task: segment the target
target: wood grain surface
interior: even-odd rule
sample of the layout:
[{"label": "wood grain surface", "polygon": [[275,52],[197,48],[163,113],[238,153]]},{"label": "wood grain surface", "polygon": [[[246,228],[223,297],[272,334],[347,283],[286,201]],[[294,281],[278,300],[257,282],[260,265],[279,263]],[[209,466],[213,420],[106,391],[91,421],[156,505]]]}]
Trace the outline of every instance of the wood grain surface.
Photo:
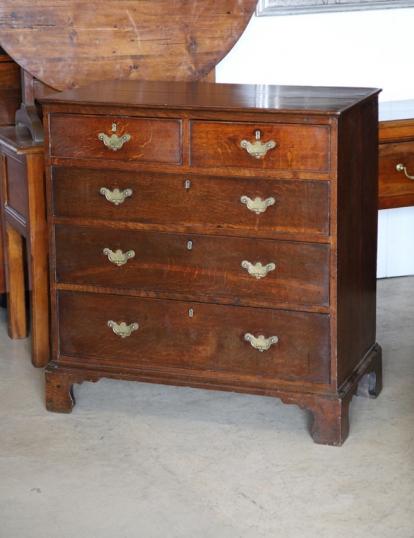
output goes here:
[{"label": "wood grain surface", "polygon": [[[70,363],[94,364],[137,367],[144,366],[150,369],[164,367],[230,373],[235,377],[251,376],[257,379],[284,379],[288,381],[305,380],[309,382],[324,383],[329,382],[329,342],[328,333],[329,319],[327,315],[193,303],[169,300],[145,299],[99,294],[60,292],[59,329],[62,355],[73,358]],[[263,354],[252,347],[243,337],[248,332],[255,335],[278,336],[279,341]],[[122,338],[114,334],[107,324],[108,320],[130,323],[137,322],[140,327],[128,337]],[[193,308],[193,317],[188,314],[189,308]]]},{"label": "wood grain surface", "polygon": [[[414,180],[409,178],[414,176],[414,121],[411,133],[413,138],[413,141],[397,141],[393,143],[380,144],[379,149],[380,154],[379,165],[379,203],[380,209],[384,209],[409,206],[414,205]],[[406,173],[397,170],[397,164],[401,164],[405,167]]]},{"label": "wood grain surface", "polygon": [[[15,113],[19,106],[20,102],[20,71],[16,63],[0,49],[0,126],[13,124]],[[0,222],[0,295],[6,291],[6,281],[4,269],[4,244],[1,219]]]},{"label": "wood grain surface", "polygon": [[[166,292],[191,296],[196,300],[216,302],[224,299],[236,304],[270,307],[294,307],[300,309],[316,305],[329,305],[329,246],[324,244],[301,243],[250,238],[213,237],[202,235],[100,229],[70,226],[56,226],[55,232],[57,269],[57,281],[72,284],[101,286],[121,289],[128,294],[131,290]],[[276,268],[258,280],[240,265],[245,260],[253,264],[261,262],[263,266],[273,262]],[[134,257],[119,267],[110,262],[103,251],[108,248],[114,252],[119,249],[123,252],[134,251]]]},{"label": "wood grain surface", "polygon": [[[131,80],[107,80],[76,89],[72,89],[62,92],[51,92],[38,99],[43,103],[55,103],[94,106],[126,107],[133,108],[136,115],[138,108],[148,111],[153,109],[164,110],[200,110],[221,111],[221,119],[225,119],[226,111],[245,113],[250,111],[255,115],[259,112],[266,112],[273,116],[270,121],[290,121],[287,115],[282,119],[274,113],[299,114],[305,123],[315,123],[308,118],[311,113],[326,116],[339,115],[352,107],[356,99],[364,100],[378,94],[380,90],[373,88],[297,86],[252,84],[196,83],[190,84],[185,81],[177,81],[172,84],[168,81],[140,80],[139,82]],[[321,117],[316,124],[320,125],[324,123]],[[99,109],[93,109],[99,114]]]},{"label": "wood grain surface", "polygon": [[49,337],[48,274],[48,259],[46,213],[44,187],[44,174],[43,145],[34,144],[28,133],[24,131],[18,131],[13,127],[1,127],[0,132],[0,151],[4,164],[1,175],[0,196],[2,202],[1,215],[5,225],[6,235],[5,264],[8,271],[8,317],[11,336],[19,338],[26,334],[26,315],[27,297],[25,293],[25,280],[30,290],[30,328],[32,364],[38,367],[43,367],[48,363],[50,344]]},{"label": "wood grain surface", "polygon": [[[191,121],[191,164],[203,168],[220,167],[240,167],[277,170],[283,170],[288,169],[302,171],[325,172],[329,170],[330,136],[330,130],[328,126],[279,124],[272,125],[256,122],[251,124],[247,123],[213,122]],[[260,132],[262,143],[275,142],[276,146],[268,151],[264,159],[256,159],[240,146],[242,141],[254,142],[256,130]]]},{"label": "wood grain surface", "polygon": [[[52,140],[51,153],[56,156],[63,157],[94,158],[112,160],[122,160],[181,164],[181,121],[177,119],[170,119],[130,118],[90,115],[80,117],[68,115],[55,115],[52,119],[50,127]],[[117,151],[108,148],[98,137],[101,132],[108,136],[114,135],[120,137],[128,134],[131,138]],[[112,124],[116,125],[116,134],[112,130]],[[82,144],[78,145],[81,139]]]},{"label": "wood grain surface", "polygon": [[[173,82],[168,83],[119,81],[66,92],[44,99],[51,265],[53,360],[46,373],[46,408],[68,413],[74,403],[70,393],[73,382],[111,377],[270,394],[309,409],[313,417],[312,435],[316,442],[340,446],[348,435],[348,405],[362,377],[369,374],[368,395],[375,397],[381,390],[381,350],[375,343],[375,312],[378,132],[377,90],[273,87],[254,109],[254,96],[261,95],[259,87],[251,86]],[[69,130],[74,118],[122,118],[119,132],[127,118],[181,121],[182,163],[130,161],[126,151],[117,161],[110,156],[81,157],[89,143],[82,135],[68,151],[60,143],[59,156],[54,156],[54,139],[65,127],[52,128],[56,117],[66,118]],[[248,167],[242,156],[236,161],[237,140],[254,136],[255,128],[262,130],[264,142],[275,137],[281,163],[268,168],[249,154]],[[285,237],[256,234],[268,216],[281,230],[296,221],[306,228],[309,189],[325,234],[311,234],[316,222],[312,216],[307,239],[297,233]],[[274,197],[276,202],[258,217],[240,204],[241,188],[246,196]],[[133,189],[123,205],[109,208],[99,191],[101,187]],[[257,280],[247,273],[244,261],[276,264],[266,277]],[[103,249],[136,251],[120,268],[109,261]],[[250,335],[280,338],[263,354],[249,345],[255,341]],[[140,324],[130,336],[113,334],[114,323]],[[160,146],[171,152],[170,137],[164,137]],[[71,183],[79,184],[64,202]],[[94,202],[79,202],[87,192]],[[283,222],[276,217],[283,206]],[[225,231],[213,226],[233,225]],[[287,215],[286,199],[293,216]],[[169,208],[163,209],[160,197]]]},{"label": "wood grain surface", "polygon": [[240,36],[254,11],[257,0],[133,0],[80,2],[76,0],[44,0],[37,2],[26,0],[3,0],[0,4],[0,44],[28,72],[56,90],[80,86],[92,81],[110,79],[185,80],[195,80],[205,77],[228,52]]},{"label": "wood grain surface", "polygon": [[[186,174],[167,174],[160,172],[135,171],[131,172],[110,169],[100,170],[65,167],[53,167],[53,212],[57,217],[91,219],[107,222],[128,222],[145,228],[160,229],[165,226],[181,231],[186,231],[271,238],[284,237],[306,240],[326,240],[329,233],[329,183],[322,181],[271,180],[266,178],[215,177]],[[276,202],[260,215],[250,210],[240,199],[246,195],[253,201],[257,196],[263,200],[273,197]],[[112,190],[132,189],[132,195],[119,205],[112,204],[99,192],[102,187]]]},{"label": "wood grain surface", "polygon": [[0,51],[0,125],[9,125],[14,124],[14,119],[15,113],[20,104],[20,71],[18,65],[8,56]]}]

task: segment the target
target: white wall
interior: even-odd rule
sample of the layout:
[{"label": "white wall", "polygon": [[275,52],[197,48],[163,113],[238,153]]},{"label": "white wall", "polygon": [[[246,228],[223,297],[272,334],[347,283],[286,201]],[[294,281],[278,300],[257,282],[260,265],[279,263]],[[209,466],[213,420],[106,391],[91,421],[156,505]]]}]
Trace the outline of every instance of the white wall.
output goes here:
[{"label": "white wall", "polygon": [[[365,86],[383,88],[380,100],[390,101],[414,98],[414,77],[413,73],[414,53],[414,8],[400,9],[271,17],[253,17],[243,35],[234,48],[217,67],[217,81],[266,84]],[[379,238],[378,277],[414,274],[414,207],[380,211],[379,220]]]}]

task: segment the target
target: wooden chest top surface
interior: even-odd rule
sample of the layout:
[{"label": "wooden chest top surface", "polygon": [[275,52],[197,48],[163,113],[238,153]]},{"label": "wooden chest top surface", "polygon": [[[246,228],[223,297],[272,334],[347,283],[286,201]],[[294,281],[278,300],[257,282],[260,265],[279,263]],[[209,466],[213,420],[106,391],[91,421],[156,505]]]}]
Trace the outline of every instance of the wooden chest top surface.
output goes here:
[{"label": "wooden chest top surface", "polygon": [[165,109],[171,108],[188,109],[220,110],[266,112],[309,113],[332,115],[339,114],[356,104],[378,93],[380,89],[370,88],[322,87],[232,84],[212,83],[148,81],[106,81],[81,88],[41,97],[41,102],[45,104],[57,103],[79,105],[92,105]]}]

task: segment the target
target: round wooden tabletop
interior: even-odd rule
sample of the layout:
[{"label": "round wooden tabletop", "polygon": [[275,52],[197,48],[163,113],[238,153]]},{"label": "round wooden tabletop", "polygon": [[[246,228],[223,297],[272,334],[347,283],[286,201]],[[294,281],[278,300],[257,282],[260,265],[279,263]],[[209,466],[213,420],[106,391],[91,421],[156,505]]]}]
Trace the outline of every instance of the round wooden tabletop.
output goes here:
[{"label": "round wooden tabletop", "polygon": [[0,0],[0,44],[17,63],[32,75],[54,89],[59,90],[80,86],[93,81],[109,79],[194,80],[205,77],[234,45],[246,26],[258,0],[105,0],[86,2],[75,0]]}]

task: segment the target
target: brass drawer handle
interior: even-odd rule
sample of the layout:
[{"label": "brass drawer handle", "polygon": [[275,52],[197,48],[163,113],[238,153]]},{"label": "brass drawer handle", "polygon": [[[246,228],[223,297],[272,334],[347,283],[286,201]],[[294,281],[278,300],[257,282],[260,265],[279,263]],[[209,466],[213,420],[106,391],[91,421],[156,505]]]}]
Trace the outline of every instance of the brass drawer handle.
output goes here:
[{"label": "brass drawer handle", "polygon": [[130,336],[131,335],[133,331],[135,331],[139,328],[139,324],[135,322],[131,324],[128,325],[124,322],[118,323],[112,320],[107,321],[107,326],[112,329],[112,330],[116,335],[122,337],[120,338],[125,338]]},{"label": "brass drawer handle", "polygon": [[125,143],[131,140],[131,136],[127,133],[121,136],[116,135],[117,128],[117,124],[112,122],[112,135],[108,136],[108,135],[102,132],[98,134],[98,139],[103,142],[105,146],[114,151],[121,149]]},{"label": "brass drawer handle", "polygon": [[124,265],[131,259],[135,257],[135,251],[131,250],[124,252],[118,248],[115,252],[108,248],[103,248],[103,254],[107,256],[109,261],[118,267]]},{"label": "brass drawer handle", "polygon": [[258,215],[264,213],[267,209],[269,207],[275,204],[275,197],[270,197],[264,200],[258,196],[253,200],[244,194],[240,199],[240,202],[246,205],[248,209]]},{"label": "brass drawer handle", "polygon": [[413,180],[414,180],[414,176],[408,174],[406,166],[402,163],[398,163],[396,166],[396,170],[399,172],[404,172],[405,175],[408,179]]},{"label": "brass drawer handle", "polygon": [[104,133],[98,133],[98,139],[102,141],[106,147],[114,151],[117,151],[123,147],[124,143],[128,142],[131,138],[131,135],[127,134],[120,136],[113,134],[109,136]]},{"label": "brass drawer handle", "polygon": [[268,273],[275,270],[276,266],[274,262],[264,265],[263,266],[261,262],[257,262],[254,264],[244,259],[241,263],[241,268],[246,269],[249,274],[257,279],[260,279],[267,276]]},{"label": "brass drawer handle", "polygon": [[245,341],[249,342],[252,347],[260,352],[268,351],[272,345],[276,344],[279,340],[277,336],[272,336],[266,339],[264,335],[260,335],[256,337],[250,333],[245,333],[244,337]]},{"label": "brass drawer handle", "polygon": [[261,134],[260,130],[255,130],[255,141],[251,142],[243,139],[240,143],[241,148],[245,149],[248,153],[248,154],[257,159],[261,159],[265,157],[268,151],[276,147],[277,143],[273,140],[263,143],[261,140]]},{"label": "brass drawer handle", "polygon": [[132,189],[128,188],[121,191],[120,189],[116,188],[111,191],[111,190],[105,187],[99,189],[99,193],[105,197],[107,201],[112,203],[117,206],[123,203],[126,198],[131,197],[133,193]]}]

